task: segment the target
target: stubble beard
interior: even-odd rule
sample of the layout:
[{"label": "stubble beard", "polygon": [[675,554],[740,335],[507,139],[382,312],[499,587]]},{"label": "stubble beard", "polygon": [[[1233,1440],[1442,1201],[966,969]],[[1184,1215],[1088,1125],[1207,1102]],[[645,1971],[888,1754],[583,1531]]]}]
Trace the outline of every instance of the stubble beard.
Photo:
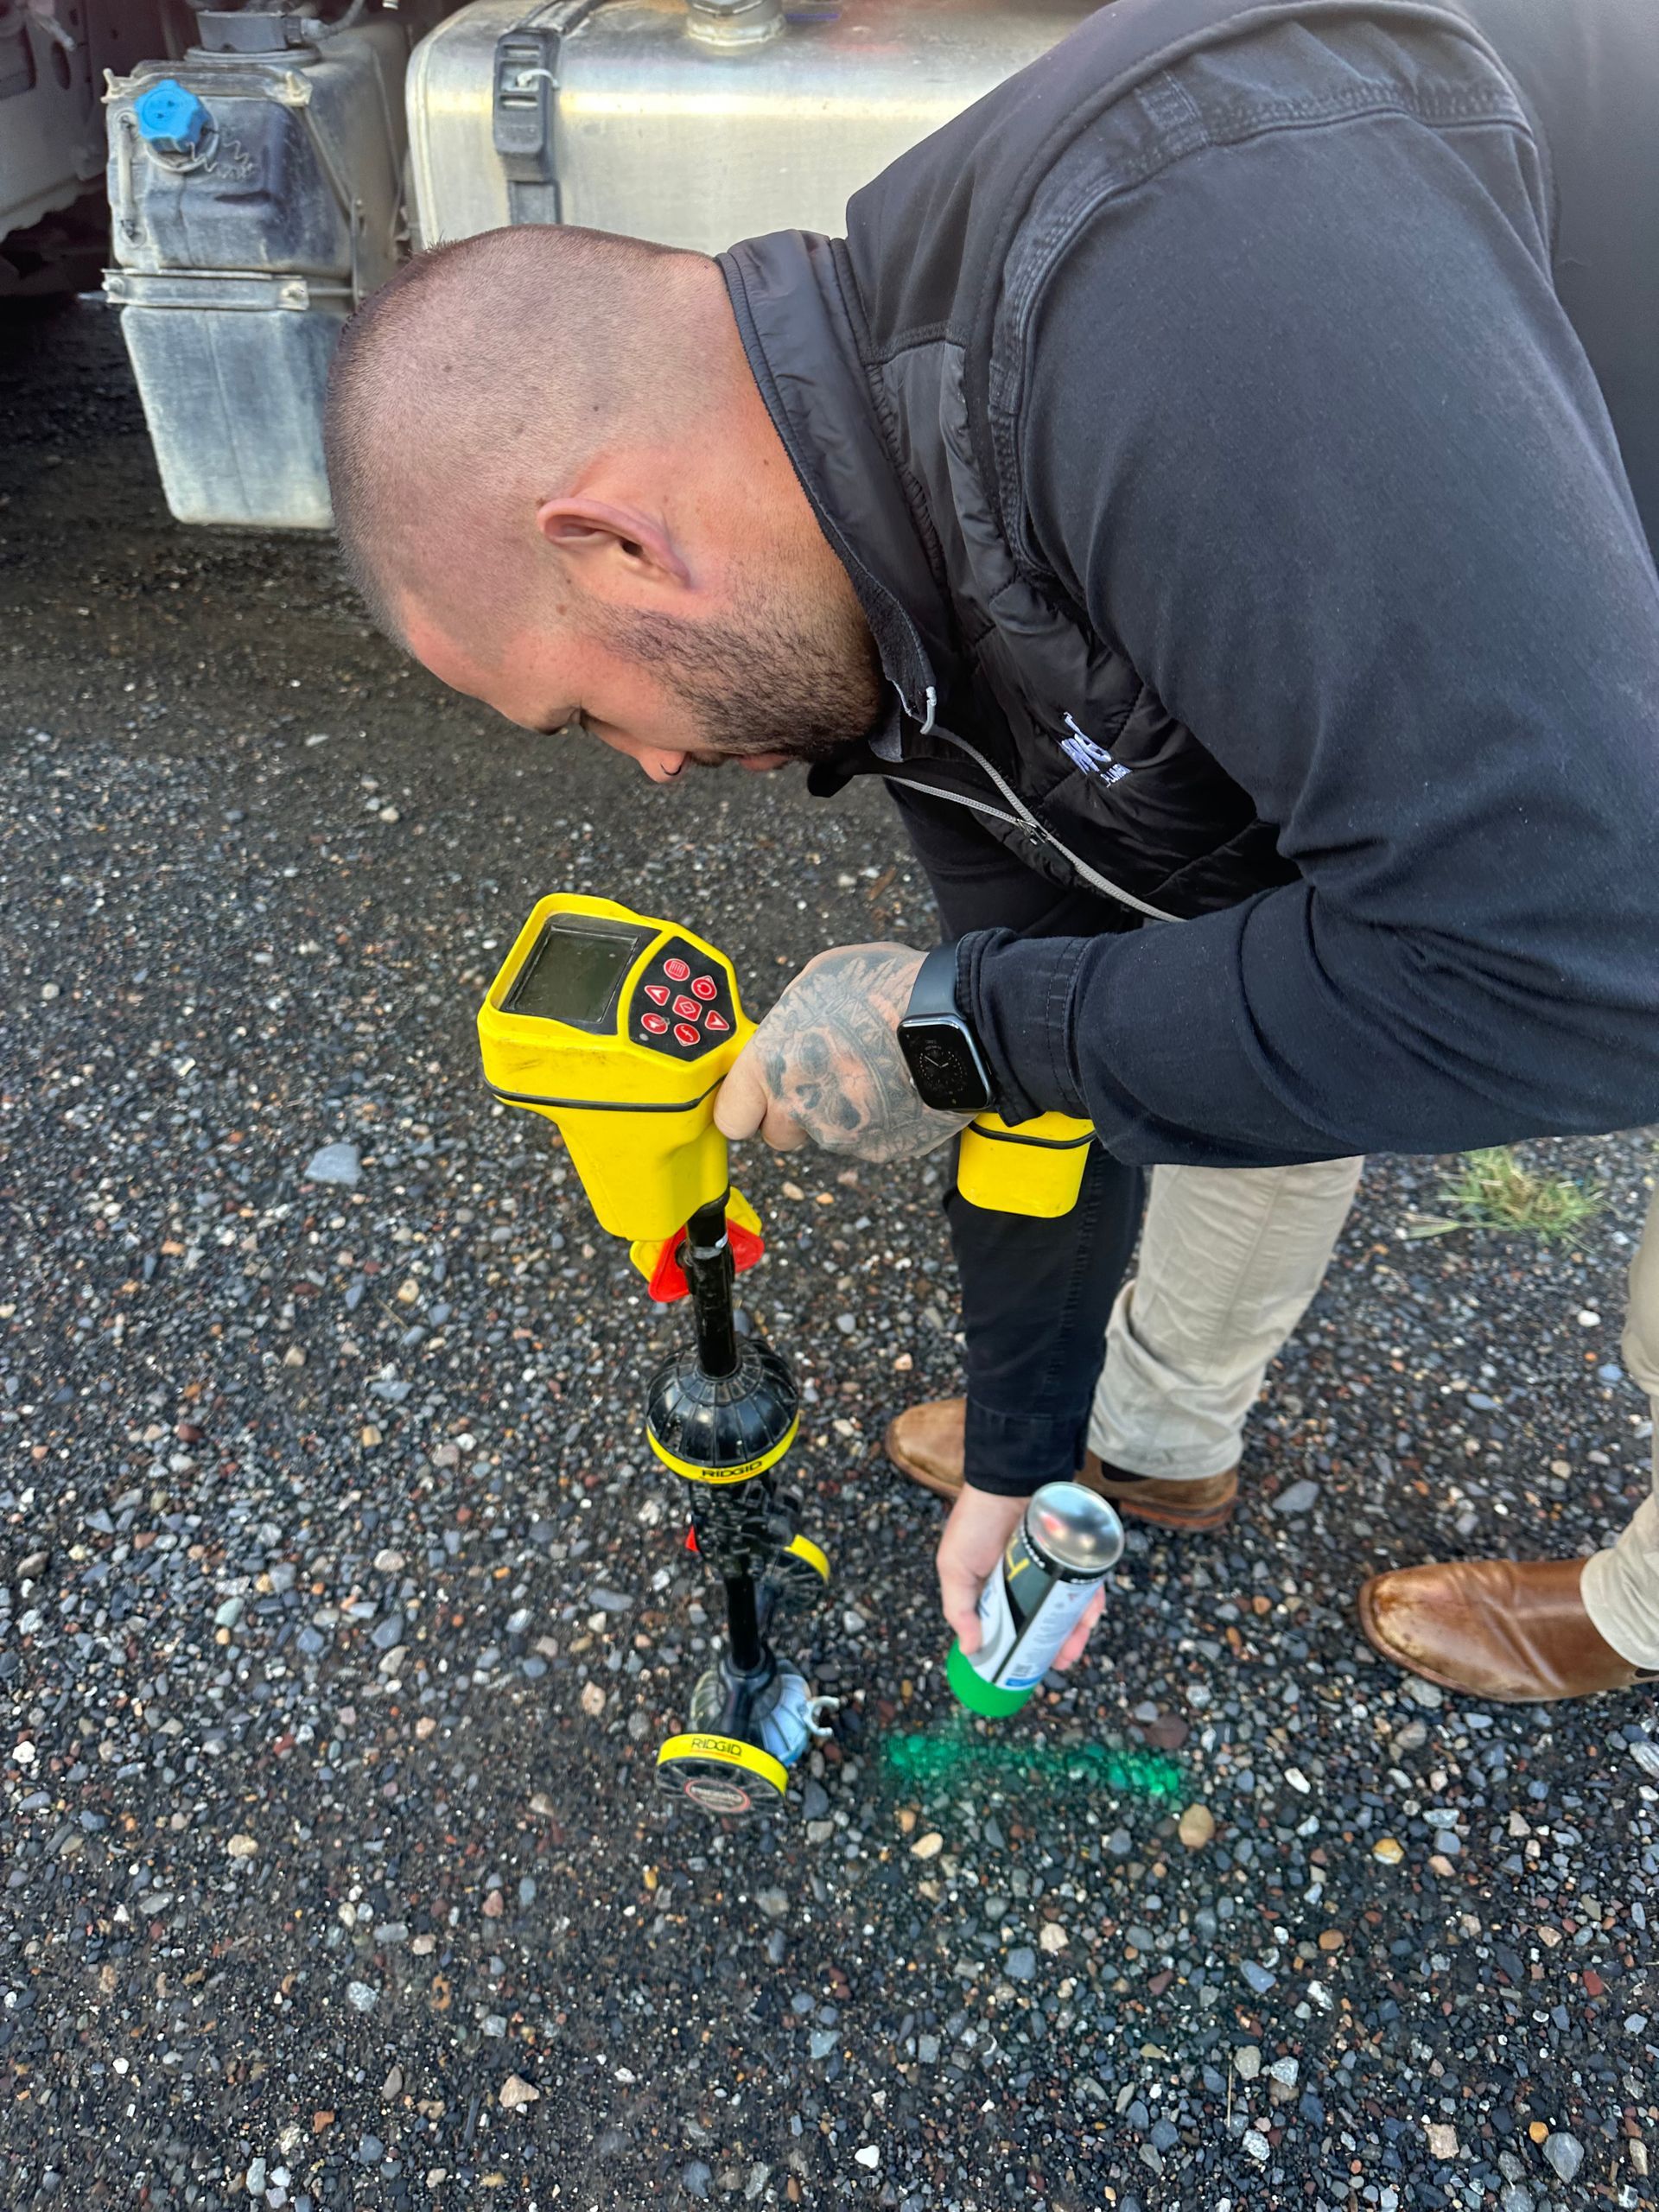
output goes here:
[{"label": "stubble beard", "polygon": [[672,614],[636,611],[624,617],[596,607],[594,617],[607,642],[652,671],[694,723],[696,739],[688,754],[700,767],[770,753],[807,763],[831,759],[868,734],[880,710],[882,676],[873,639],[851,590],[818,605],[805,592],[750,588],[728,620],[690,622]]}]

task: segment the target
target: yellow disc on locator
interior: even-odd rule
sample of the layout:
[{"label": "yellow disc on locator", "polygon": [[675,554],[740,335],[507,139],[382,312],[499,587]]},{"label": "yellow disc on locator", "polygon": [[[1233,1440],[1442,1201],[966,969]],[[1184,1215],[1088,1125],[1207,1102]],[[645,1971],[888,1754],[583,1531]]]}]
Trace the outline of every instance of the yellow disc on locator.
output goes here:
[{"label": "yellow disc on locator", "polygon": [[760,1748],[740,1740],[713,1734],[687,1733],[672,1737],[662,1745],[658,1761],[658,1783],[671,1794],[683,1796],[709,1814],[733,1817],[776,1809],[786,1795],[787,1770],[779,1760]]}]

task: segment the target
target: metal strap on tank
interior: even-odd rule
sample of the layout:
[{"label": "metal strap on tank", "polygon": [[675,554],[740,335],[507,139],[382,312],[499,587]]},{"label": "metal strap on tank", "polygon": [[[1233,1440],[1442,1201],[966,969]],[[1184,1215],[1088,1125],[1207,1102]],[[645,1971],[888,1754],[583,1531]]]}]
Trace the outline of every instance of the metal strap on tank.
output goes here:
[{"label": "metal strap on tank", "polygon": [[108,299],[121,305],[155,308],[268,313],[281,309],[301,312],[331,303],[348,309],[356,301],[348,283],[289,274],[274,275],[258,271],[179,269],[151,271],[126,268],[105,271],[104,289]]},{"label": "metal strap on tank", "polygon": [[498,40],[494,55],[492,138],[506,181],[510,222],[513,224],[557,223],[563,219],[554,143],[562,41],[590,13],[595,0],[554,0],[554,5],[537,7]]}]

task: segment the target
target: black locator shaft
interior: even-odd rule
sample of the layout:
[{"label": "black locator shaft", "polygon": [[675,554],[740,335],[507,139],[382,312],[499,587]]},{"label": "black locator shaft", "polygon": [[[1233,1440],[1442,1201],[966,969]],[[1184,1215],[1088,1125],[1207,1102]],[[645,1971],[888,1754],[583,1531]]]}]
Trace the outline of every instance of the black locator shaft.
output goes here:
[{"label": "black locator shaft", "polygon": [[723,1377],[736,1372],[739,1362],[734,1292],[734,1267],[726,1229],[726,1193],[692,1214],[681,1251],[681,1262],[691,1294],[699,1365],[711,1377]]}]

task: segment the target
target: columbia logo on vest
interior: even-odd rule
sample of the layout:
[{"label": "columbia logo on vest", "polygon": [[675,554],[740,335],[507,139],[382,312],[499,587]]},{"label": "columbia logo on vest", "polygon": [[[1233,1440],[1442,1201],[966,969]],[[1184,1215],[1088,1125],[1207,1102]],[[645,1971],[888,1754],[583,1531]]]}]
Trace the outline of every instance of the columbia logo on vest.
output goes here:
[{"label": "columbia logo on vest", "polygon": [[1075,766],[1109,788],[1130,774],[1128,767],[1115,760],[1110,750],[1086,735],[1068,710],[1062,716],[1071,734],[1058,741],[1060,747]]}]

